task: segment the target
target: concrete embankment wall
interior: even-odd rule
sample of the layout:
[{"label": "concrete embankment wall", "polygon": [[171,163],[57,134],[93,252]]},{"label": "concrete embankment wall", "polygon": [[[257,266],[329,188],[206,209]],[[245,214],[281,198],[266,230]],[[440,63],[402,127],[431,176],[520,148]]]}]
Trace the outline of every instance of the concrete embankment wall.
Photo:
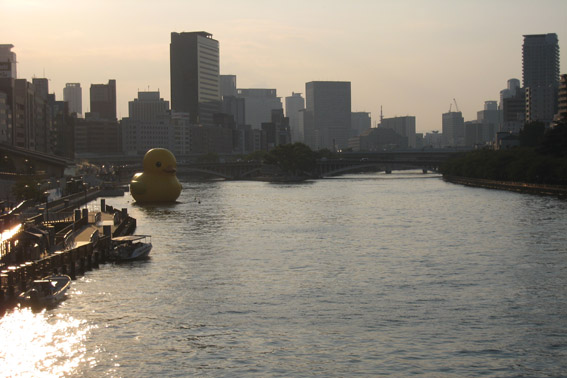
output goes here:
[{"label": "concrete embankment wall", "polygon": [[505,190],[533,194],[544,195],[567,196],[567,186],[553,185],[548,185],[527,183],[503,181],[481,179],[452,176],[443,176],[443,180],[456,184],[492,189]]}]

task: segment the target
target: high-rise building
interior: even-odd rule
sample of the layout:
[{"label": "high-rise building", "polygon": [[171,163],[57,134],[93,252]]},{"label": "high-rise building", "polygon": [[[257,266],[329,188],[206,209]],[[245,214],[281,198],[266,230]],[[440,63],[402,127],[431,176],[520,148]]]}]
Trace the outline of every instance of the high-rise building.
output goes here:
[{"label": "high-rise building", "polygon": [[78,117],[82,116],[82,89],[80,83],[67,83],[63,91],[63,97],[64,101],[68,102],[69,106],[68,107],[70,113],[75,113]]},{"label": "high-rise building", "polygon": [[55,101],[55,94],[51,94],[52,98],[50,102],[52,118],[52,132],[51,137],[53,141],[53,153],[58,156],[62,156],[70,159],[74,159],[75,153],[75,142],[74,123],[77,119],[69,114],[69,103],[65,101]]},{"label": "high-rise building", "polygon": [[34,90],[34,114],[33,118],[35,141],[34,140],[35,150],[47,153],[51,153],[51,121],[52,121],[51,108],[48,101],[49,93],[49,80],[46,78],[33,78],[32,83]]},{"label": "high-rise building", "polygon": [[160,91],[149,91],[147,92],[138,92],[138,98],[129,102],[129,118],[133,120],[146,121],[153,121],[159,117],[167,115],[169,108],[169,102],[160,98]]},{"label": "high-rise building", "polygon": [[351,112],[351,126],[353,134],[352,136],[356,136],[360,135],[365,131],[371,127],[371,118],[369,112]]},{"label": "high-rise building", "polygon": [[455,147],[460,146],[464,146],[465,142],[465,132],[464,119],[461,112],[450,112],[442,114],[442,132],[444,137],[445,143],[449,146]]},{"label": "high-rise building", "polygon": [[0,91],[0,143],[10,143],[9,136],[9,130],[8,126],[11,122],[10,110],[8,106],[8,97],[6,93]]},{"label": "high-rise building", "polygon": [[285,97],[285,114],[289,119],[289,123],[291,134],[292,142],[304,142],[304,134],[302,126],[303,124],[301,119],[303,115],[299,112],[305,108],[305,101],[301,94],[302,93],[298,93],[292,92],[292,95]]},{"label": "high-rise building", "polygon": [[567,123],[567,74],[562,74],[560,80],[558,102],[558,112],[556,118],[556,122]]},{"label": "high-rise building", "polygon": [[500,91],[500,101],[499,108],[501,117],[499,131],[513,133],[517,134],[523,126],[525,121],[525,113],[526,107],[524,90],[520,85],[520,81],[517,79],[509,79],[507,83],[507,88]]},{"label": "high-rise building", "polygon": [[10,50],[14,47],[12,44],[0,44],[0,78],[6,78],[17,79],[17,67],[16,54]]},{"label": "high-rise building", "polygon": [[313,149],[321,149],[325,148],[335,151],[348,147],[348,142],[351,130],[351,82],[327,81],[315,81],[306,83],[306,110],[304,113],[304,122],[305,142]]},{"label": "high-rise building", "polygon": [[189,113],[190,123],[210,126],[214,125],[213,115],[220,111],[219,55],[219,42],[212,38],[212,34],[200,30],[200,32],[193,32],[171,33],[170,55],[171,106],[173,111],[178,112]]},{"label": "high-rise building", "polygon": [[253,128],[251,129],[261,129],[261,124],[263,123],[270,122],[272,118],[272,110],[276,109],[279,110],[283,109],[280,96],[278,98],[276,89],[251,88],[249,89],[237,89],[238,97],[244,99],[245,113],[245,122]]},{"label": "high-rise building", "polygon": [[149,149],[158,147],[165,148],[170,148],[171,142],[170,128],[171,120],[169,112],[169,102],[160,97],[160,91],[149,91],[147,92],[138,92],[138,98],[129,102],[129,117],[121,119],[122,133],[122,150],[129,154],[145,154]]},{"label": "high-rise building", "polygon": [[500,91],[500,104],[499,106],[502,111],[503,104],[503,100],[507,98],[513,97],[516,95],[517,91],[521,89],[520,80],[518,79],[512,78],[514,79],[509,79],[507,82],[507,88]]},{"label": "high-rise building", "polygon": [[416,116],[404,116],[402,117],[384,118],[382,119],[379,127],[392,129],[401,136],[406,137],[408,142],[408,147],[412,148],[416,147]]},{"label": "high-rise building", "polygon": [[477,120],[475,121],[465,122],[465,146],[474,146],[483,145],[494,142],[496,135],[500,128],[501,114],[501,110],[499,110],[497,101],[485,101],[483,110],[477,112]]},{"label": "high-rise building", "polygon": [[117,120],[116,87],[116,80],[109,80],[108,84],[91,84],[90,91],[90,112],[98,114],[101,119],[110,120]]},{"label": "high-rise building", "polygon": [[557,94],[559,82],[559,48],[557,35],[554,32],[549,34],[529,35],[524,35],[523,52],[523,85],[525,90],[526,110],[526,121],[539,121],[550,125],[557,111]]},{"label": "high-rise building", "polygon": [[220,92],[222,99],[226,96],[231,96],[235,97],[237,96],[237,92],[236,75],[220,75]]}]

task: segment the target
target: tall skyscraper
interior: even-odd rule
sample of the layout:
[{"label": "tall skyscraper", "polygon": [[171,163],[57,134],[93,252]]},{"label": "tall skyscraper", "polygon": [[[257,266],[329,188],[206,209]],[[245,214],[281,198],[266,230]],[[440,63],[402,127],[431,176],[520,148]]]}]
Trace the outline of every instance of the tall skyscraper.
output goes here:
[{"label": "tall skyscraper", "polygon": [[116,80],[109,80],[108,84],[92,84],[90,88],[90,113],[97,113],[101,119],[112,120],[117,120],[116,87]]},{"label": "tall skyscraper", "polygon": [[189,113],[190,123],[208,126],[214,125],[213,114],[220,112],[219,53],[219,42],[212,38],[212,34],[200,30],[200,32],[193,32],[171,33],[170,55],[171,106],[173,111],[178,112]]},{"label": "tall skyscraper", "polygon": [[160,92],[150,91],[146,92],[138,92],[138,98],[129,102],[129,118],[133,120],[142,121],[153,121],[163,116],[166,116],[169,110],[169,102],[160,98]]},{"label": "tall skyscraper", "polygon": [[529,35],[524,35],[523,52],[523,85],[525,89],[526,111],[526,121],[540,121],[550,125],[557,111],[557,94],[559,82],[559,48],[557,35],[554,32],[549,34]]},{"label": "tall skyscraper", "polygon": [[282,110],[283,108],[280,97],[277,96],[277,89],[252,88],[247,89],[237,89],[238,97],[244,99],[245,113],[245,122],[254,129],[261,129],[261,123],[270,122],[272,118],[272,110]]},{"label": "tall skyscraper", "polygon": [[399,135],[407,138],[407,143],[410,148],[416,148],[416,116],[404,116],[402,117],[384,118],[382,119],[379,127],[392,129]]},{"label": "tall skyscraper", "polygon": [[70,113],[76,113],[79,118],[82,114],[82,89],[80,83],[67,83],[64,89],[63,88],[63,93],[64,101],[68,102],[69,106],[68,107]]},{"label": "tall skyscraper", "polygon": [[15,46],[11,44],[0,44],[0,78],[8,78],[17,79],[17,73],[16,66],[17,68],[16,54],[10,50]]},{"label": "tall skyscraper", "polygon": [[525,119],[526,104],[525,99],[525,92],[520,84],[520,80],[516,79],[509,79],[507,83],[507,88],[500,91],[500,101],[499,108],[501,116],[499,131],[505,132],[518,133],[524,125]]},{"label": "tall skyscraper", "polygon": [[557,122],[567,123],[567,74],[561,75],[559,90],[558,111],[556,117]]},{"label": "tall skyscraper", "polygon": [[226,96],[232,96],[236,98],[237,94],[236,75],[220,75],[220,92],[222,99]]},{"label": "tall skyscraper", "polygon": [[351,128],[351,82],[327,81],[315,81],[306,83],[306,110],[304,113],[304,119],[305,141],[312,149],[320,149],[327,148],[333,151],[348,147],[348,140],[350,136]]},{"label": "tall skyscraper", "polygon": [[129,102],[129,118],[122,118],[121,124],[122,128],[122,150],[127,153],[136,153],[143,154],[150,149],[155,147],[170,148],[171,132],[171,117],[169,111],[169,102],[160,97],[160,91],[149,91],[145,92],[138,92],[138,98]]},{"label": "tall skyscraper", "polygon": [[465,143],[465,132],[464,119],[461,112],[451,112],[442,114],[442,131],[445,142],[448,146],[456,147],[457,146],[463,146]]},{"label": "tall skyscraper", "polygon": [[303,143],[304,141],[303,123],[301,119],[304,114],[299,112],[305,108],[305,101],[301,94],[302,93],[298,93],[292,92],[292,95],[285,97],[285,114],[289,119],[289,123],[291,134],[292,142],[299,142]]},{"label": "tall skyscraper", "polygon": [[369,112],[352,112],[351,117],[351,125],[353,136],[359,136],[365,131],[371,128],[371,116]]}]

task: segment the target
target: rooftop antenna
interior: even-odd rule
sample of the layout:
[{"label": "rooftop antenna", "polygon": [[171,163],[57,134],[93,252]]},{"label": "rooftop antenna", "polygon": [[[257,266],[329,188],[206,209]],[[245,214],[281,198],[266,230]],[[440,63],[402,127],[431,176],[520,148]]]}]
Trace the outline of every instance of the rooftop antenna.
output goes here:
[{"label": "rooftop antenna", "polygon": [[382,104],[381,106],[380,119],[380,123],[382,123],[383,119]]}]

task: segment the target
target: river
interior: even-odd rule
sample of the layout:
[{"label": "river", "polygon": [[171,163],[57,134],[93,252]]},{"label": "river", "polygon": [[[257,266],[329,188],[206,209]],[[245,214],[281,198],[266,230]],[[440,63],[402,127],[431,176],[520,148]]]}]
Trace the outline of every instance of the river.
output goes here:
[{"label": "river", "polygon": [[106,264],[73,282],[67,299],[55,309],[38,313],[17,309],[0,318],[0,376],[27,377],[181,377],[196,376],[229,377],[239,376],[280,377],[420,376],[435,377],[567,377],[567,202],[562,199],[460,186],[444,182],[437,175],[411,171],[392,174],[359,174],[296,184],[235,181],[183,182],[183,192],[177,204],[158,206],[138,206],[130,196],[106,199],[108,204],[127,209],[138,222],[137,234],[152,234],[153,249],[150,260],[117,265]]}]

